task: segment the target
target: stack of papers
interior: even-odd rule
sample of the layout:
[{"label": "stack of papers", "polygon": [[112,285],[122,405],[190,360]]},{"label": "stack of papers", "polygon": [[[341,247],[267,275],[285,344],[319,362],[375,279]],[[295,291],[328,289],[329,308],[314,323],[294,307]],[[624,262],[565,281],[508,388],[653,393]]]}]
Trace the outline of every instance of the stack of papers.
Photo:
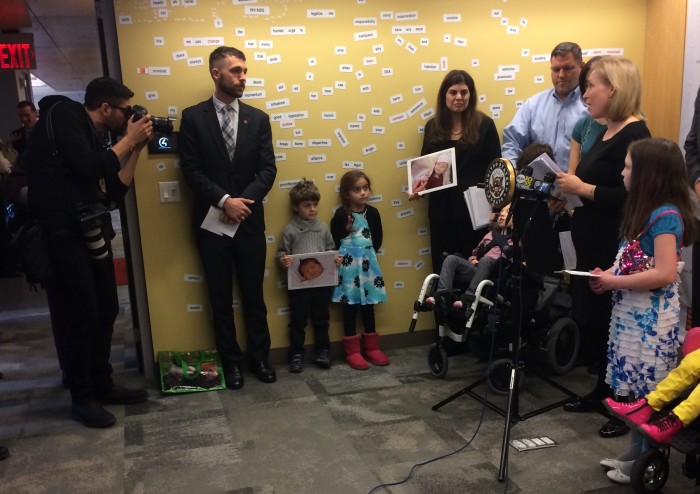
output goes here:
[{"label": "stack of papers", "polygon": [[464,191],[465,202],[466,202],[469,212],[471,221],[474,229],[481,228],[488,225],[492,211],[492,207],[486,198],[485,189],[473,186]]},{"label": "stack of papers", "polygon": [[[556,163],[544,152],[528,165],[533,168],[533,178],[539,180],[543,180],[546,172],[561,173],[562,171]],[[582,206],[583,204],[579,196],[575,194],[566,194],[562,192],[560,187],[555,182],[552,187],[551,194],[553,197],[564,198],[566,199],[566,204],[565,209],[570,210]]]}]

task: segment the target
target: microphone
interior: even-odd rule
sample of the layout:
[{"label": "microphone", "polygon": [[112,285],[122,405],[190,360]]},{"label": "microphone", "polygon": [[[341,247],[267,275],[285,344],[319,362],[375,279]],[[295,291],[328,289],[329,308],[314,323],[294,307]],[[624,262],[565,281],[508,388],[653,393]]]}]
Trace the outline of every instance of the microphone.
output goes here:
[{"label": "microphone", "polygon": [[539,194],[549,197],[554,184],[556,178],[556,174],[552,172],[547,172],[544,176],[542,182],[536,183],[535,187],[535,191]]},{"label": "microphone", "polygon": [[533,168],[529,165],[520,170],[516,178],[516,190],[525,191],[530,191],[534,190],[535,182],[533,178]]}]

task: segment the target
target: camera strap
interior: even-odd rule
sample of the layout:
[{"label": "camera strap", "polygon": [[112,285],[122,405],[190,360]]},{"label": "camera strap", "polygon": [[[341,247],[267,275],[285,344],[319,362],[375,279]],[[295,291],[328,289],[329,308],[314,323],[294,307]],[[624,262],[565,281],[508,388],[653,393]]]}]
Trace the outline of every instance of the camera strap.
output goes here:
[{"label": "camera strap", "polygon": [[62,101],[57,101],[52,105],[51,105],[46,113],[45,117],[47,133],[48,143],[48,147],[52,157],[56,157],[58,154],[58,150],[53,130],[52,119],[52,115],[54,108]]}]

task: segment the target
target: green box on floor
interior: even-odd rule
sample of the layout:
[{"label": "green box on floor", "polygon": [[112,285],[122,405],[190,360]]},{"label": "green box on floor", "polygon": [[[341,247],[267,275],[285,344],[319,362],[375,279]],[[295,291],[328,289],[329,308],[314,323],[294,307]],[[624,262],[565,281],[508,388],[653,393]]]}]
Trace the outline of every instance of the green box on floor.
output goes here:
[{"label": "green box on floor", "polygon": [[216,350],[201,350],[188,352],[164,351],[159,352],[158,359],[162,392],[168,394],[198,392],[225,389],[225,381],[220,356]]}]

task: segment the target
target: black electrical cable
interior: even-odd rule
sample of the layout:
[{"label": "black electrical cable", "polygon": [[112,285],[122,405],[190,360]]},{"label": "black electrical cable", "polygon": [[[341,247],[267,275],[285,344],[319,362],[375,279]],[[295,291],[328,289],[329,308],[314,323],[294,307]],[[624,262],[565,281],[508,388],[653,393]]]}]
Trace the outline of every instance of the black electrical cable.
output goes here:
[{"label": "black electrical cable", "polygon": [[[480,414],[478,423],[471,438],[463,445],[457,449],[451,452],[414,465],[413,465],[405,478],[396,482],[380,484],[371,489],[367,494],[373,494],[379,489],[397,486],[401,485],[407,482],[412,478],[414,473],[418,468],[452,456],[461,452],[471,444],[477,435],[483,422],[486,409],[486,404],[488,397],[488,385],[485,390],[483,405]],[[497,284],[496,284],[494,308],[499,307],[498,294],[500,293],[502,277],[502,267],[503,263],[501,262],[498,267]],[[494,331],[491,336],[489,359],[486,369],[487,375],[493,361],[495,350],[496,332]],[[508,487],[508,479],[506,476],[506,492]]]}]

